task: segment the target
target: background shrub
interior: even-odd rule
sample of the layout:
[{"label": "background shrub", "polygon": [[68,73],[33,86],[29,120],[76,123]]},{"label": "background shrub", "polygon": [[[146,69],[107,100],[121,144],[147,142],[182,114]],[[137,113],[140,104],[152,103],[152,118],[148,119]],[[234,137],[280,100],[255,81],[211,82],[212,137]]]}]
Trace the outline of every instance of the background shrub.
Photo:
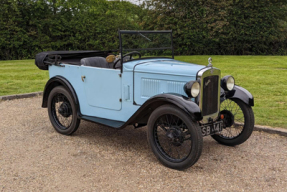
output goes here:
[{"label": "background shrub", "polygon": [[180,55],[202,54],[247,55],[282,55],[287,53],[287,2],[278,0],[226,0],[222,1],[212,0],[150,0],[138,5],[123,1],[88,0],[0,0],[0,60],[22,59],[33,58],[37,52],[52,50],[101,50],[118,49],[118,29],[134,30],[138,29],[153,30],[170,29],[174,30],[175,54]]},{"label": "background shrub", "polygon": [[255,0],[226,0],[222,1],[212,0],[152,0],[144,4],[150,10],[145,20],[144,28],[153,29],[174,29],[175,46],[177,54],[213,54],[236,55],[250,55],[277,54],[281,55],[287,53],[287,26],[286,22],[287,12],[287,1]]}]

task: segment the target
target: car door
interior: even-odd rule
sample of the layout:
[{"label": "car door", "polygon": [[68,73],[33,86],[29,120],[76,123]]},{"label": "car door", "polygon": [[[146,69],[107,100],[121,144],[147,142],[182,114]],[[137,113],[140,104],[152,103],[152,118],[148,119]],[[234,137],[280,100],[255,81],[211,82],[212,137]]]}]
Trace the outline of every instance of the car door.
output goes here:
[{"label": "car door", "polygon": [[81,66],[82,83],[84,87],[87,102],[90,106],[95,107],[114,110],[121,110],[121,70],[102,68],[85,66]]}]

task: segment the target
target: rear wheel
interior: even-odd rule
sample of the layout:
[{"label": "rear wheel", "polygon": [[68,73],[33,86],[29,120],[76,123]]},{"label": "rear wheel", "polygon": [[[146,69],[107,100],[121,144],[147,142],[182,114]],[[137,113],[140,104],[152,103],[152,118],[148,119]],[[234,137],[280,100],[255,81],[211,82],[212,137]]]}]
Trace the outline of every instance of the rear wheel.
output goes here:
[{"label": "rear wheel", "polygon": [[252,108],[246,104],[242,101],[237,99],[228,99],[224,101],[221,104],[220,108],[221,110],[220,114],[224,114],[224,118],[223,120],[226,127],[220,132],[211,136],[218,142],[222,144],[231,146],[238,145],[246,141],[251,135],[253,131],[254,125],[254,116]]},{"label": "rear wheel", "polygon": [[191,166],[196,163],[200,156],[202,151],[203,140],[201,132],[199,127],[197,123],[191,120],[191,118],[185,113],[176,107],[172,105],[165,105],[156,109],[151,115],[148,122],[148,132],[147,136],[149,145],[157,159],[164,165],[171,168],[180,170],[185,169]]},{"label": "rear wheel", "polygon": [[75,132],[78,128],[80,123],[80,119],[77,118],[77,113],[75,104],[73,99],[70,94],[64,87],[60,86],[58,86],[53,89],[50,93],[48,99],[48,110],[49,118],[52,124],[56,131],[62,134],[66,135],[70,135]]}]

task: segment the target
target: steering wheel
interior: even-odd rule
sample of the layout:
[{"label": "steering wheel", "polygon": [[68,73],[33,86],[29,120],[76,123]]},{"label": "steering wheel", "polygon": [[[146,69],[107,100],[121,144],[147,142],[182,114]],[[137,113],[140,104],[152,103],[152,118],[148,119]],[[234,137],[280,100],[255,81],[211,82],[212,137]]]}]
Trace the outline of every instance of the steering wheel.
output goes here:
[{"label": "steering wheel", "polygon": [[123,55],[121,59],[119,59],[114,63],[113,68],[116,69],[116,65],[117,65],[119,61],[121,61],[122,58],[123,60],[126,56],[130,56],[130,59],[132,59],[132,55],[136,54],[140,57],[138,58],[141,58],[141,53],[137,51],[132,51],[134,52],[130,52],[124,55]]}]

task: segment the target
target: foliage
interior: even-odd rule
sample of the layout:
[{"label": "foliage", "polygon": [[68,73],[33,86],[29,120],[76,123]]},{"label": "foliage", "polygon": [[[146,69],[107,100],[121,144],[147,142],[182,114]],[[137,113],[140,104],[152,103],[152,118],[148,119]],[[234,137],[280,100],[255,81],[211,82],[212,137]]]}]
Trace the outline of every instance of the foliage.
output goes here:
[{"label": "foliage", "polygon": [[117,33],[118,29],[140,29],[140,14],[143,12],[141,8],[128,2],[97,0],[86,0],[82,1],[74,0],[11,0],[2,0],[0,3],[0,60],[34,58],[35,54],[42,51],[55,50],[99,50],[118,49],[118,37]]},{"label": "foliage", "polygon": [[171,29],[174,31],[175,53],[180,55],[201,54],[215,54],[244,55],[287,54],[287,2],[282,0],[226,0],[222,1],[212,0],[154,0],[146,1],[140,6],[124,1],[89,0],[0,0],[0,60],[35,58],[35,53],[51,50],[99,50],[118,49],[118,29],[142,29],[149,30]]},{"label": "foliage", "polygon": [[216,54],[235,55],[258,54],[287,54],[287,29],[286,25],[287,9],[287,1],[265,0],[261,1],[257,0],[226,0],[222,1],[210,0],[150,0],[143,6],[148,8],[149,12],[145,20],[144,28],[155,29],[173,29],[175,42],[176,54]]}]

